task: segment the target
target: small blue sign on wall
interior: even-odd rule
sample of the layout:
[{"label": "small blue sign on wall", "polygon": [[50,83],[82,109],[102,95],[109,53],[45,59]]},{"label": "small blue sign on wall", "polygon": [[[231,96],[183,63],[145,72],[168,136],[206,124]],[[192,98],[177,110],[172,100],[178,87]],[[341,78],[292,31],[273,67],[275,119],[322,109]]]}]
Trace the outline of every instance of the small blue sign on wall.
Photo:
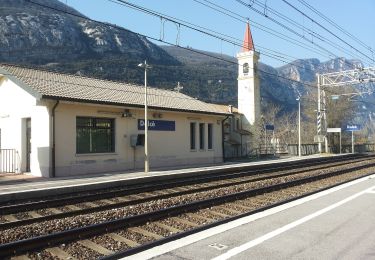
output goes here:
[{"label": "small blue sign on wall", "polygon": [[361,125],[357,124],[346,124],[344,128],[345,131],[359,131],[361,129]]},{"label": "small blue sign on wall", "polygon": [[266,130],[274,130],[274,125],[266,124],[265,127]]},{"label": "small blue sign on wall", "polygon": [[[159,120],[148,120],[148,130],[153,131],[175,131],[175,121]],[[145,128],[145,120],[143,119],[138,119],[138,130],[144,130]]]}]

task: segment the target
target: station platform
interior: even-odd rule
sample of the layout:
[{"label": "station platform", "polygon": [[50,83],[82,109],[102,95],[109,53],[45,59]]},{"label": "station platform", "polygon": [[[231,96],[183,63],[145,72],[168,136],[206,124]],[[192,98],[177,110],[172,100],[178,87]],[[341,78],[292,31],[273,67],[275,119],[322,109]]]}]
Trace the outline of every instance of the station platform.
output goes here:
[{"label": "station platform", "polygon": [[261,259],[375,259],[374,247],[375,239],[375,224],[374,220],[375,208],[374,200],[375,190],[375,174],[374,174],[303,198],[214,227],[164,244],[125,258],[131,260],[143,260],[147,259],[160,260],[187,259],[236,260]]},{"label": "station platform", "polygon": [[205,173],[218,173],[223,172],[229,169],[241,171],[255,166],[270,164],[278,164],[288,162],[303,160],[310,160],[318,158],[336,156],[336,155],[320,154],[322,155],[314,155],[299,157],[290,157],[247,162],[229,162],[218,165],[205,167],[190,168],[167,170],[157,170],[146,173],[141,171],[135,172],[129,172],[111,173],[65,177],[48,178],[36,177],[26,174],[10,174],[0,173],[0,203],[16,200],[54,195],[67,194],[73,192],[86,191],[90,190],[117,187],[128,184],[139,184],[161,180],[174,179],[185,177],[189,177]]}]

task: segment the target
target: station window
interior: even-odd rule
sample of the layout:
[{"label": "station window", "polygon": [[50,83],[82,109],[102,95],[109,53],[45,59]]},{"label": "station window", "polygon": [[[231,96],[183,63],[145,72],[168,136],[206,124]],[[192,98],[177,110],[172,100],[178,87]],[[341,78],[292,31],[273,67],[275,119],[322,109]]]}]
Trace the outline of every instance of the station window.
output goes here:
[{"label": "station window", "polygon": [[204,123],[200,123],[199,126],[199,148],[200,150],[204,150],[205,148],[205,125]]},{"label": "station window", "polygon": [[195,150],[196,148],[196,124],[195,122],[191,122],[190,125],[190,148],[191,150]]},{"label": "station window", "polygon": [[115,152],[114,123],[114,119],[105,118],[83,117],[76,117],[76,154],[95,153],[104,153]]},{"label": "station window", "polygon": [[213,149],[213,124],[209,123],[208,126],[208,149]]}]

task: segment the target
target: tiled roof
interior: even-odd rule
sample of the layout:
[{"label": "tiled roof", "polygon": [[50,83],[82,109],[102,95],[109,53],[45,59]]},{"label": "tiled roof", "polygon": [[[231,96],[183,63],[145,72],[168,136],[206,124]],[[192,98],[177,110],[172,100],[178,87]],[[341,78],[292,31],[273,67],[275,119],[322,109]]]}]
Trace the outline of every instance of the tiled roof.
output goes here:
[{"label": "tiled roof", "polygon": [[[75,100],[83,102],[88,102],[125,105],[130,106],[144,106],[144,86],[110,81],[73,75],[33,69],[0,63],[0,67],[6,72],[29,87],[31,91],[40,95],[45,98],[50,98],[66,100]],[[227,106],[208,103],[201,101],[181,93],[155,88],[148,88],[148,105],[153,108],[215,114],[230,114]]]}]

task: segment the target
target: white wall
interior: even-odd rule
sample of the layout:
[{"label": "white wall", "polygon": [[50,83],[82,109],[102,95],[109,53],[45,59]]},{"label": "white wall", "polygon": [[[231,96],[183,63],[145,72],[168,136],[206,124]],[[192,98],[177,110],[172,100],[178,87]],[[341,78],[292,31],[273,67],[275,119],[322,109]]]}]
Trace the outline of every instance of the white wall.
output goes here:
[{"label": "white wall", "polygon": [[[125,118],[121,116],[125,108],[119,107],[66,102],[61,102],[56,109],[56,176],[64,176],[93,173],[130,170],[135,169],[144,169],[144,147],[139,146],[134,150],[130,145],[130,135],[145,133],[137,129],[138,119],[144,119],[143,109],[129,108],[133,118]],[[31,117],[31,173],[36,176],[49,177],[51,170],[52,125],[51,120],[52,107],[57,102],[45,100],[40,101],[8,79],[2,78],[0,82],[0,121],[2,149],[16,149],[19,157],[18,169],[22,172],[26,171],[26,119]],[[150,110],[149,119],[175,121],[176,131],[149,131],[149,146],[150,166],[151,170],[160,168],[182,166],[194,166],[217,163],[222,161],[222,144],[221,121],[224,116],[204,115],[193,113],[172,112],[158,111],[157,112],[162,114],[162,118],[152,118],[155,111]],[[100,117],[115,118],[115,152],[108,154],[76,154],[76,116]],[[197,122],[195,151],[190,151],[190,122]],[[205,149],[199,150],[199,123],[205,123]],[[207,123],[211,123],[213,127],[213,149],[208,150],[207,131]]]},{"label": "white wall", "polygon": [[[137,130],[137,125],[138,119],[144,119],[143,110],[129,108],[133,118],[124,118],[120,116],[124,109],[109,106],[91,105],[84,105],[77,103],[60,103],[56,110],[56,176],[64,176],[100,172],[119,171],[137,169],[143,169],[144,165],[144,148],[139,146],[134,150],[130,145],[130,136],[136,134],[140,134],[145,132]],[[149,131],[149,143],[150,169],[172,166],[208,164],[222,162],[221,124],[222,116],[211,116],[187,113],[157,111],[162,114],[162,118],[154,118],[157,120],[168,120],[176,122],[176,131]],[[76,116],[100,117],[115,118],[115,123],[116,153],[100,154],[76,154]],[[197,129],[197,148],[194,152],[190,150],[190,122],[205,123],[205,150],[199,150],[198,136],[198,126]],[[214,137],[212,150],[207,150],[207,123],[213,123],[213,133]],[[152,116],[155,111],[150,110],[149,119],[154,119]]]},{"label": "white wall", "polygon": [[26,171],[26,119],[31,118],[31,166],[32,175],[49,177],[49,170],[50,152],[49,119],[48,108],[43,104],[38,104],[38,102],[34,97],[18,86],[13,82],[6,78],[2,78],[0,82],[0,126],[2,134],[1,139],[2,149],[16,149],[19,157],[18,170],[22,171]]}]

